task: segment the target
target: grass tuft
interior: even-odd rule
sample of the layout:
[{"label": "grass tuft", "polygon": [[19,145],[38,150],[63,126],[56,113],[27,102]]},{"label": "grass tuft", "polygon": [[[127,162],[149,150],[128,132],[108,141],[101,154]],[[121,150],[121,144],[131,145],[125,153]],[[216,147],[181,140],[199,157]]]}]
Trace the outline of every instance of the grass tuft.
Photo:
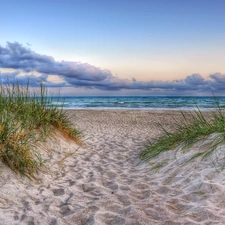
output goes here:
[{"label": "grass tuft", "polygon": [[225,117],[223,112],[220,106],[218,101],[216,101],[217,106],[216,110],[211,111],[209,116],[206,117],[198,107],[194,110],[185,113],[181,111],[183,122],[179,122],[174,119],[175,124],[175,128],[172,132],[167,130],[160,123],[159,125],[163,131],[163,135],[159,138],[154,140],[147,145],[144,150],[140,155],[141,159],[147,161],[158,155],[162,152],[173,149],[181,145],[181,149],[188,148],[199,141],[205,140],[212,134],[217,133],[214,135],[205,151],[200,153],[196,153],[192,158],[202,157],[202,159],[211,155],[217,148],[221,144],[225,142]]},{"label": "grass tuft", "polygon": [[59,130],[66,137],[74,140],[78,143],[81,143],[80,138],[80,132],[74,128],[62,107],[60,108],[53,106],[52,99],[48,97],[46,88],[41,84],[40,85],[39,93],[30,91],[29,81],[26,87],[19,85],[16,81],[12,84],[0,84],[0,159],[14,171],[31,178],[33,178],[43,164],[43,161],[34,146],[40,141],[44,141],[48,136],[52,134],[55,129]]}]

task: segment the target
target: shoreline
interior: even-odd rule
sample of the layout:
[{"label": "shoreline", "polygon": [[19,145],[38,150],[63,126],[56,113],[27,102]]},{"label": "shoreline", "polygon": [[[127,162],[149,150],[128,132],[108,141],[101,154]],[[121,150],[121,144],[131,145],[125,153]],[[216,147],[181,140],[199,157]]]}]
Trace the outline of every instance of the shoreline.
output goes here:
[{"label": "shoreline", "polygon": [[[86,110],[95,111],[95,110],[98,111],[140,111],[157,112],[190,112],[198,109],[196,108],[188,108],[180,109],[174,108],[170,109],[166,108],[61,108],[64,110],[69,110],[86,111]],[[200,108],[201,111],[204,112],[209,112],[217,110],[217,108],[207,108],[209,109],[204,108]],[[225,108],[221,108],[221,111],[224,112],[225,112]]]}]

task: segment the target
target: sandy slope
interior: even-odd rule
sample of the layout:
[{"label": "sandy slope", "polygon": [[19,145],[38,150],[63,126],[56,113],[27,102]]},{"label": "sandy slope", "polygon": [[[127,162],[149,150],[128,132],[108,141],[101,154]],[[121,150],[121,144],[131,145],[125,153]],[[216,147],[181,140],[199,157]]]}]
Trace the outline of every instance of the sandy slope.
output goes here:
[{"label": "sandy slope", "polygon": [[[182,121],[177,112],[159,111],[154,112],[146,111],[124,111],[72,110],[68,112],[72,117],[75,125],[84,132],[85,145],[77,150],[78,146],[72,142],[65,139],[58,135],[40,146],[41,151],[49,161],[45,164],[51,167],[51,173],[41,173],[37,181],[30,181],[16,175],[3,165],[1,165],[0,186],[0,225],[11,224],[47,224],[51,225],[60,224],[113,224],[117,225],[124,224],[130,225],[153,224],[225,224],[225,197],[224,193],[225,181],[225,172],[215,173],[215,167],[209,159],[203,162],[193,161],[188,164],[184,163],[199,149],[199,145],[194,146],[189,152],[176,152],[170,151],[153,160],[149,164],[139,164],[138,154],[147,140],[159,135],[160,132],[155,123],[162,122],[165,126],[172,128],[171,116],[176,116],[178,120]],[[221,158],[224,154],[221,148],[221,153],[217,157]],[[71,152],[75,153],[71,156],[66,158]],[[151,171],[154,166],[158,167]]]}]

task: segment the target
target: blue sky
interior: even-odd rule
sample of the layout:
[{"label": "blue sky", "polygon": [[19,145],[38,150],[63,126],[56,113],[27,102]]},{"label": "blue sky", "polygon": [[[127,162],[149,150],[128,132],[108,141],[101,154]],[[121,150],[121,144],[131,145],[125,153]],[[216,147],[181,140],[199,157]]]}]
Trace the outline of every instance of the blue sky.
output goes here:
[{"label": "blue sky", "polygon": [[223,95],[225,84],[225,27],[225,0],[191,0],[187,1],[173,0],[67,0],[0,0],[1,11],[0,18],[0,76],[14,78],[24,82],[28,76],[35,87],[35,79],[44,82],[52,91],[60,89],[62,94],[71,95],[211,95],[212,91],[219,95]]}]

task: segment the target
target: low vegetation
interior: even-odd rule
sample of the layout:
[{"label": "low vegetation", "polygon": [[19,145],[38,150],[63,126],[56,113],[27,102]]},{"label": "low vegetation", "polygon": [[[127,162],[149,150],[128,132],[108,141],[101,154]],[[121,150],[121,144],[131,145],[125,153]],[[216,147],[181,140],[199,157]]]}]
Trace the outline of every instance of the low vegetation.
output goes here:
[{"label": "low vegetation", "polygon": [[222,109],[221,109],[218,101],[216,100],[217,108],[208,113],[206,118],[204,113],[198,108],[189,112],[181,112],[182,118],[182,122],[174,120],[175,124],[175,128],[173,131],[169,131],[159,124],[163,131],[163,135],[161,137],[154,140],[147,145],[144,150],[141,154],[141,159],[147,161],[165,151],[174,149],[179,146],[184,149],[189,147],[199,141],[203,141],[207,139],[210,135],[215,133],[208,146],[203,152],[197,152],[192,158],[200,157],[204,158],[211,155],[217,148],[217,146],[225,142],[225,116]]},{"label": "low vegetation", "polygon": [[38,141],[43,141],[57,129],[65,136],[78,142],[80,136],[80,132],[74,128],[70,120],[66,115],[64,109],[53,106],[51,98],[47,96],[47,91],[41,83],[39,90],[35,92],[30,89],[29,81],[26,87],[22,86],[15,82],[14,84],[0,85],[0,159],[13,170],[29,177],[34,177],[35,173],[37,173],[42,165],[42,162],[40,154],[35,147]]}]

